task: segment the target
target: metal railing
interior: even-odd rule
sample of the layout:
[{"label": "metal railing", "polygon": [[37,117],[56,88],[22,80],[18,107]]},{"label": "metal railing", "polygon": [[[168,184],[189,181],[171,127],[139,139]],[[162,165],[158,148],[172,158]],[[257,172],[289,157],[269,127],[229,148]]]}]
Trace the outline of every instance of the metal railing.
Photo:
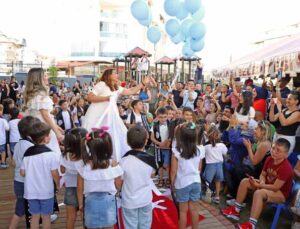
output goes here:
[{"label": "metal railing", "polygon": [[49,66],[46,66],[42,63],[44,62],[38,63],[32,63],[14,62],[0,62],[0,76],[12,76],[16,74],[17,73],[21,73],[28,72],[30,68],[39,67],[44,68],[42,67],[46,68]]}]

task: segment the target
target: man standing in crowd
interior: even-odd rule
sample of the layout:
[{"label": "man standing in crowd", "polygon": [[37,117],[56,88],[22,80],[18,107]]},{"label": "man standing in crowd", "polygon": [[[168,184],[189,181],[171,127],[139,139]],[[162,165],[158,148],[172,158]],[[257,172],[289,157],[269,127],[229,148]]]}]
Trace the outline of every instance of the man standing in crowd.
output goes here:
[{"label": "man standing in crowd", "polygon": [[194,89],[195,89],[195,84],[193,80],[189,80],[187,84],[187,90],[183,90],[180,94],[180,95],[183,99],[183,103],[182,106],[184,107],[188,107],[194,110],[194,103],[197,97],[197,94]]},{"label": "man standing in crowd", "polygon": [[15,103],[17,99],[17,92],[19,88],[19,86],[14,76],[12,76],[11,79],[9,86],[10,90],[9,97],[14,100]]},{"label": "man standing in crowd", "polygon": [[177,82],[176,85],[175,89],[173,90],[172,91],[173,96],[175,104],[177,107],[181,107],[183,102],[183,98],[180,95],[184,88],[184,86],[183,82]]}]

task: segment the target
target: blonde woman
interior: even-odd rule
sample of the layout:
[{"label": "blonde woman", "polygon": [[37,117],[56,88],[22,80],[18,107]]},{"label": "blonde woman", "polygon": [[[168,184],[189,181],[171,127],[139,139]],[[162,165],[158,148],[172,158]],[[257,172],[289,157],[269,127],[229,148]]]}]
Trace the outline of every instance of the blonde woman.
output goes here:
[{"label": "blonde woman", "polygon": [[62,141],[64,139],[63,130],[59,127],[56,124],[53,117],[50,113],[53,109],[53,102],[50,98],[48,92],[48,76],[42,68],[32,68],[28,73],[25,91],[24,92],[25,108],[26,106],[25,116],[30,115],[40,119],[40,120],[48,125],[51,129],[51,134],[50,132],[51,140],[47,146],[54,152],[60,157],[61,152],[59,146],[59,142],[57,141]]},{"label": "blonde woman", "polygon": [[[235,172],[234,183],[238,185],[247,175],[252,176],[257,179],[258,179],[262,171],[266,158],[270,156],[272,137],[271,124],[267,121],[263,120],[258,122],[254,132],[255,142],[253,145],[249,140],[250,139],[243,138],[243,143],[247,150],[248,156],[244,159],[243,163],[235,168]],[[226,202],[229,205],[234,205],[236,199],[231,199]]]}]

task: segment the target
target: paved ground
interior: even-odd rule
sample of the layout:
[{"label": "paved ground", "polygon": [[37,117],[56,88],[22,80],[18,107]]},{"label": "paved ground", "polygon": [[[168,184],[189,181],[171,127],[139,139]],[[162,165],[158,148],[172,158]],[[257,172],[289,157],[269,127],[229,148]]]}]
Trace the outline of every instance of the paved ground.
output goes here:
[{"label": "paved ground", "polygon": [[[6,170],[0,170],[0,229],[7,229],[14,211],[15,198],[13,191],[13,170],[14,169],[10,168]],[[222,216],[220,213],[220,206],[212,205],[206,203],[202,201],[198,204],[200,204],[200,212],[198,212],[206,218],[199,223],[199,228],[212,229],[234,228],[233,224]],[[259,221],[259,228],[263,229],[270,228],[271,223],[273,218],[274,210],[270,210],[268,211],[264,211],[263,216],[264,220]],[[57,229],[65,228],[66,216],[65,207],[61,206],[58,220],[52,224],[52,228]],[[283,216],[281,216],[278,227],[276,228],[281,229],[290,228],[290,222]],[[249,208],[246,208],[242,214],[242,221],[244,221],[248,218],[249,214]],[[76,228],[82,228],[81,221],[77,220],[76,224]],[[25,220],[22,221],[19,226],[20,229],[25,228]],[[63,193],[58,196],[59,203],[62,203],[63,197]],[[224,199],[221,204],[221,207],[224,207]]]}]

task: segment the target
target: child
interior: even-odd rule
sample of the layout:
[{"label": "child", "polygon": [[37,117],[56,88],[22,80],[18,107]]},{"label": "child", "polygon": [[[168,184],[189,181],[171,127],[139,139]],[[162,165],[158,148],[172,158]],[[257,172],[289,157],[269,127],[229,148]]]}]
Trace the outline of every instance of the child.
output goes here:
[{"label": "child", "polygon": [[1,161],[0,168],[8,168],[8,164],[6,162],[6,149],[7,137],[7,133],[5,133],[9,130],[9,126],[7,120],[2,117],[3,113],[3,109],[4,109],[2,104],[0,104],[0,147]]},{"label": "child", "polygon": [[120,162],[120,164],[124,172],[123,178],[122,195],[122,215],[125,228],[143,228],[147,229],[151,227],[152,219],[152,181],[151,176],[156,168],[155,158],[144,152],[148,137],[147,131],[141,125],[136,125],[128,130],[127,135],[127,141],[132,150],[126,153]]},{"label": "child", "polygon": [[174,111],[173,107],[169,106],[164,107],[167,109],[167,115],[168,121],[173,121],[174,117],[174,115],[175,111]]},{"label": "child", "polygon": [[17,143],[20,139],[20,134],[18,128],[18,124],[20,120],[19,118],[18,120],[19,112],[18,108],[15,107],[10,110],[10,114],[11,118],[9,122],[9,137],[10,147],[11,157],[13,157],[14,152],[14,148]]},{"label": "child", "polygon": [[143,113],[144,105],[142,101],[140,100],[134,100],[131,104],[133,110],[132,111],[128,116],[126,122],[126,124],[129,128],[134,126],[134,125],[139,123],[147,130],[149,130],[149,124],[148,126],[147,116]]},{"label": "child", "polygon": [[188,107],[184,107],[183,110],[183,119],[187,122],[194,122],[195,120],[195,115],[192,109]]},{"label": "child", "polygon": [[56,116],[56,120],[59,127],[66,131],[67,131],[71,130],[74,126],[72,117],[71,113],[68,109],[68,102],[65,100],[60,100],[59,103],[59,105],[61,109]]},{"label": "child", "polygon": [[79,206],[78,204],[77,191],[77,177],[76,162],[81,160],[81,144],[83,140],[87,133],[86,129],[80,128],[75,128],[66,134],[64,142],[64,152],[61,158],[60,165],[61,172],[64,174],[65,185],[65,189],[64,204],[66,205],[67,219],[67,224],[66,229],[70,229],[74,228],[77,214],[77,210]]},{"label": "child", "polygon": [[82,165],[78,169],[77,190],[79,209],[83,212],[83,193],[85,196],[84,212],[85,226],[88,228],[113,228],[113,225],[116,224],[116,211],[117,213],[115,195],[121,186],[121,176],[123,172],[121,168],[116,161],[112,160],[111,159],[113,151],[112,140],[106,128],[103,127],[86,135],[86,146],[82,147],[83,151],[82,153],[83,161]]},{"label": "child", "polygon": [[261,213],[265,203],[284,203],[290,195],[293,181],[293,171],[291,166],[287,159],[290,146],[290,143],[286,139],[278,138],[272,147],[271,156],[266,159],[262,172],[258,180],[251,177],[243,179],[239,186],[235,205],[222,210],[222,213],[228,218],[239,220],[240,216],[240,211],[243,203],[247,195],[248,190],[254,190],[254,192],[251,210],[249,221],[245,223],[237,225],[237,228],[255,229],[256,227],[257,221]]},{"label": "child", "polygon": [[29,210],[32,216],[31,223],[31,228],[39,228],[39,219],[42,217],[43,228],[50,228],[51,224],[50,217],[53,212],[54,200],[54,186],[53,179],[57,187],[59,187],[59,176],[58,172],[59,162],[55,153],[45,146],[50,142],[50,130],[49,126],[41,122],[32,124],[30,136],[35,145],[26,150],[20,171],[21,176],[25,177],[24,184],[24,198],[28,200],[29,206]]},{"label": "child", "polygon": [[27,116],[18,122],[18,131],[20,134],[21,138],[14,148],[13,162],[12,163],[15,168],[14,185],[14,191],[16,196],[16,200],[15,213],[12,218],[11,223],[9,228],[12,229],[16,229],[20,220],[25,214],[25,204],[23,196],[24,194],[24,177],[20,176],[20,170],[22,163],[24,155],[24,154],[28,148],[34,145],[31,140],[29,136],[30,135],[31,127],[34,123],[40,122],[40,120],[31,116]]},{"label": "child", "polygon": [[198,228],[198,201],[200,200],[201,192],[201,182],[200,177],[201,165],[201,161],[204,157],[205,152],[203,146],[197,146],[198,142],[197,136],[198,136],[196,125],[193,123],[186,123],[177,127],[176,132],[176,147],[172,148],[173,153],[172,157],[171,170],[171,179],[172,185],[176,190],[176,199],[179,204],[179,228],[181,229],[186,228],[187,222],[187,212],[189,208],[192,220],[192,228],[194,229]]},{"label": "child", "polygon": [[84,99],[80,98],[78,101],[77,110],[77,115],[80,127],[81,126],[82,126],[83,121],[85,113],[84,106],[85,106],[85,102]]},{"label": "child", "polygon": [[[153,130],[151,133],[151,141],[155,144],[156,148],[157,149],[155,149],[157,162],[159,163],[159,180],[158,187],[163,187],[165,183],[166,185],[170,185],[169,175],[169,171],[171,158],[171,154],[170,147],[171,143],[170,134],[170,124],[168,120],[167,119],[167,112],[166,108],[159,108],[157,111],[157,116],[158,120],[159,121],[154,123]],[[165,169],[168,177],[164,183],[163,176],[163,169]]]},{"label": "child", "polygon": [[216,191],[216,195],[212,198],[212,202],[219,204],[220,202],[220,198],[219,196],[221,188],[221,185],[224,180],[223,169],[223,156],[227,154],[228,149],[227,148],[223,143],[219,143],[220,141],[220,133],[216,126],[212,125],[209,129],[207,133],[208,138],[209,142],[205,147],[205,157],[206,165],[205,170],[203,176],[206,181],[210,184],[214,181],[215,183]]}]

